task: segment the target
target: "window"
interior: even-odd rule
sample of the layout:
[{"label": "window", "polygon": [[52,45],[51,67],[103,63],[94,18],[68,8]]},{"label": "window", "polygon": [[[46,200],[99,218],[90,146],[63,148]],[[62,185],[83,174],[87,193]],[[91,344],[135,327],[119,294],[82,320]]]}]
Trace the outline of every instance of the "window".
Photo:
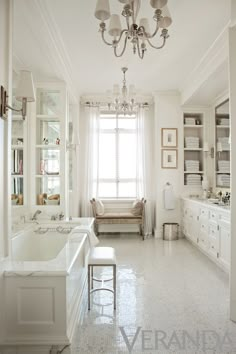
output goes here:
[{"label": "window", "polygon": [[98,157],[99,161],[98,176],[98,196],[101,198],[135,198],[137,194],[137,170],[136,166],[137,146],[137,138],[136,115],[120,115],[118,116],[114,113],[106,113],[102,112],[100,116],[99,143],[99,150]]}]

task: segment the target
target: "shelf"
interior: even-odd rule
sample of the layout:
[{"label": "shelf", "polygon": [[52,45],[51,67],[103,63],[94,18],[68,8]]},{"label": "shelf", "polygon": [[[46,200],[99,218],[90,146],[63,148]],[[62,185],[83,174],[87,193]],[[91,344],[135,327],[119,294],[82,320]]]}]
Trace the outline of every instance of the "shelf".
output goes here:
[{"label": "shelf", "polygon": [[230,171],[226,172],[216,171],[216,174],[230,174]]},{"label": "shelf", "polygon": [[34,176],[37,178],[46,178],[44,177],[51,178],[58,178],[62,176],[59,174],[45,174],[43,175],[39,174]]},{"label": "shelf", "polygon": [[36,148],[41,149],[49,150],[51,149],[55,149],[60,150],[61,146],[59,143],[59,145],[55,144],[43,144],[39,145],[36,145]]},{"label": "shelf", "polygon": [[14,150],[23,150],[24,149],[24,145],[11,145],[11,149]]},{"label": "shelf", "polygon": [[36,115],[37,119],[39,119],[51,121],[60,121],[60,117],[57,116],[59,115],[44,115],[38,114]]},{"label": "shelf", "polygon": [[203,125],[195,125],[197,124],[193,125],[190,125],[184,124],[184,128],[203,128]]},{"label": "shelf", "polygon": [[230,126],[228,125],[216,125],[217,129],[230,129]]},{"label": "shelf", "polygon": [[184,174],[202,174],[205,172],[201,171],[184,171]]},{"label": "shelf", "polygon": [[185,151],[201,151],[204,149],[202,148],[184,148]]},{"label": "shelf", "polygon": [[24,175],[16,174],[11,174],[11,177],[16,178],[24,178]]}]

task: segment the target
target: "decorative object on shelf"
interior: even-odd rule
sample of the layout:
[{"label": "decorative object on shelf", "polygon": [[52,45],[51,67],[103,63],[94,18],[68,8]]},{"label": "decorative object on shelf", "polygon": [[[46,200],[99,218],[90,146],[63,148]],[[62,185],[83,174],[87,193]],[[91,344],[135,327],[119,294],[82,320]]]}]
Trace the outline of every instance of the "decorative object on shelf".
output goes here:
[{"label": "decorative object on shelf", "polygon": [[20,72],[20,76],[18,84],[15,95],[17,100],[22,102],[22,107],[21,109],[17,109],[12,107],[8,105],[8,98],[7,93],[3,86],[1,86],[0,103],[0,117],[4,119],[7,119],[7,113],[8,109],[10,109],[15,112],[21,112],[24,121],[27,113],[27,102],[34,102],[35,100],[35,93],[33,79],[31,71],[23,70]]},{"label": "decorative object on shelf", "polygon": [[178,151],[175,149],[169,149],[167,150],[163,149],[162,152],[162,168],[165,169],[176,169],[178,165]]},{"label": "decorative object on shelf", "polygon": [[42,144],[43,143],[44,145],[48,145],[49,142],[47,138],[43,138]]},{"label": "decorative object on shelf", "polygon": [[[128,90],[126,83],[126,77],[125,75],[128,68],[125,67],[121,68],[121,69],[123,73],[123,85],[120,93],[120,89],[118,84],[113,85],[113,94],[110,90],[108,93],[109,98],[108,101],[108,107],[109,109],[113,109],[117,112],[126,114],[127,113],[131,113],[138,107],[143,104],[141,104],[136,102],[135,100],[135,96],[136,94],[134,85],[130,85]],[[144,102],[143,106],[147,106],[149,104],[145,103]]]},{"label": "decorative object on shelf", "polygon": [[56,141],[56,145],[60,145],[60,138],[57,138]]},{"label": "decorative object on shelf", "polygon": [[162,141],[162,147],[166,148],[170,147],[172,148],[177,147],[178,143],[177,128],[162,128],[162,137],[161,135]]},{"label": "decorative object on shelf", "polygon": [[[110,9],[109,0],[98,0],[95,11],[95,17],[101,21],[99,28],[103,42],[107,45],[112,47],[116,57],[120,57],[124,54],[129,40],[133,48],[133,52],[134,54],[138,53],[139,58],[143,59],[145,52],[147,49],[147,44],[156,49],[160,49],[164,47],[167,39],[169,36],[167,28],[171,25],[172,21],[167,5],[168,0],[151,0],[150,3],[151,7],[155,9],[153,18],[156,23],[156,27],[152,34],[149,25],[148,18],[140,18],[139,26],[137,23],[137,18],[140,10],[141,0],[118,0],[125,5],[124,6],[121,14],[125,19],[126,23],[126,27],[122,29],[119,15],[115,14],[110,15]],[[162,43],[158,46],[154,45],[151,40],[155,37],[160,28],[161,32],[160,36],[162,39]],[[110,21],[108,29],[108,33],[112,38],[110,42],[105,38],[106,24],[104,21],[108,20],[110,17]],[[117,50],[118,47],[122,48],[119,54]],[[123,44],[121,44],[123,40]]]}]

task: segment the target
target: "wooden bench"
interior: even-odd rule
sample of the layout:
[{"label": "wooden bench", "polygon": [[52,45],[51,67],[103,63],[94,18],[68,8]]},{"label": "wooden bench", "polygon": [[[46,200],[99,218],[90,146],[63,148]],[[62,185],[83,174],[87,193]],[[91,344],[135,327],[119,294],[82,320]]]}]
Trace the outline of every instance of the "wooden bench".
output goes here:
[{"label": "wooden bench", "polygon": [[90,200],[92,206],[93,214],[93,215],[95,219],[94,226],[94,230],[97,236],[99,234],[98,230],[98,226],[102,224],[135,224],[139,225],[139,231],[144,241],[145,236],[144,233],[144,225],[145,209],[145,205],[146,201],[143,197],[141,200],[142,206],[142,210],[140,215],[136,216],[131,213],[131,211],[123,213],[121,212],[114,213],[106,212],[105,211],[103,215],[98,215],[96,208],[96,201],[94,197],[92,200]]}]

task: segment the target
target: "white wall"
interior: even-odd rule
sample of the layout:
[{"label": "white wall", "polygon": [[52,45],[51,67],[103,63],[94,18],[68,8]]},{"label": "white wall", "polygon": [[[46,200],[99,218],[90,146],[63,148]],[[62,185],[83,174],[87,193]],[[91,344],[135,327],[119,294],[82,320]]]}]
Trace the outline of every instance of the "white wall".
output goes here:
[{"label": "white wall", "polygon": [[[9,211],[10,210],[9,178],[8,163],[9,159],[8,134],[10,134],[10,121],[4,121],[0,118],[0,299],[3,299],[2,288],[3,290],[2,281],[3,258],[7,253],[7,242],[9,219],[10,218]],[[8,0],[0,0],[0,85],[2,85],[8,89],[12,87],[8,85],[9,81],[9,72],[11,72],[11,54],[12,38],[9,30],[12,25],[12,14],[11,10],[12,2]],[[4,326],[3,310],[1,307],[2,301],[0,303],[0,344],[4,334],[3,324]]]},{"label": "white wall", "polygon": [[[156,148],[155,146],[156,153],[155,155],[156,163],[156,222],[155,237],[162,237],[162,224],[168,222],[174,222],[181,223],[180,201],[183,187],[183,178],[182,174],[183,168],[183,157],[182,146],[183,134],[182,113],[180,103],[181,102],[179,92],[170,92],[159,92],[155,93],[155,134]],[[161,143],[161,128],[178,128],[178,165],[177,169],[162,169],[161,164],[161,156],[162,152]],[[173,187],[176,198],[176,206],[175,210],[165,210],[163,200],[163,188],[168,181]]]},{"label": "white wall", "polygon": [[[236,175],[236,155],[232,152],[236,152],[236,141],[234,135],[235,134],[231,134],[231,173],[231,197],[232,195],[231,204],[231,261],[230,284],[230,318],[234,321],[236,321],[236,221],[233,216],[236,214],[236,179],[234,178]],[[236,113],[236,68],[235,64],[236,60],[236,26],[229,29],[229,44],[230,74],[230,100],[231,132],[236,132],[236,119],[235,121]],[[235,18],[236,16],[236,8],[235,10]]]}]

